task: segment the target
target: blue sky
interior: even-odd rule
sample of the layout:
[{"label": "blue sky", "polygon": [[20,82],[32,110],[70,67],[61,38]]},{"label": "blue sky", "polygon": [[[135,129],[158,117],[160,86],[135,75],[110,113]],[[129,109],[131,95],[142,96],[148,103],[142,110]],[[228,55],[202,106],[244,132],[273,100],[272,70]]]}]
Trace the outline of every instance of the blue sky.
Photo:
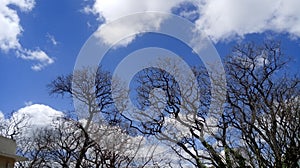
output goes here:
[{"label": "blue sky", "polygon": [[[220,0],[208,1],[201,5],[192,0],[186,4],[184,0],[162,1],[154,0],[150,2],[149,0],[113,0],[109,2],[105,0],[22,0],[0,0],[0,37],[0,75],[1,81],[0,94],[0,112],[8,115],[11,111],[19,109],[29,104],[44,104],[61,111],[66,111],[72,109],[71,99],[62,99],[61,97],[49,96],[46,85],[60,75],[72,73],[78,53],[85,42],[97,29],[101,31],[101,26],[122,16],[145,11],[153,11],[172,12],[188,18],[204,29],[214,42],[215,46],[221,57],[229,54],[232,46],[238,42],[251,40],[260,42],[270,37],[281,41],[285,53],[291,57],[293,61],[289,67],[293,73],[299,73],[300,57],[300,14],[297,8],[297,1],[287,1],[282,5],[283,1],[267,1],[261,4],[249,1],[243,3],[230,0],[226,4]],[[190,53],[173,44],[178,44],[168,38],[162,38],[154,34],[148,34],[144,36],[134,37],[133,41],[127,41],[125,45],[112,51],[111,57],[107,56],[107,64],[116,63],[119,55],[126,55],[130,51],[149,45],[161,47],[188,55]],[[136,31],[143,31],[133,25],[139,25],[131,21],[114,31],[121,31],[129,29]],[[109,41],[109,34],[114,32],[109,32],[102,37]],[[147,24],[142,23],[141,29],[147,30]],[[250,4],[253,11],[248,10],[248,13],[244,11]],[[157,18],[157,24],[163,23],[163,18]],[[268,7],[264,11],[260,7]],[[273,10],[272,4],[277,8]],[[240,7],[240,10],[233,10]]]}]

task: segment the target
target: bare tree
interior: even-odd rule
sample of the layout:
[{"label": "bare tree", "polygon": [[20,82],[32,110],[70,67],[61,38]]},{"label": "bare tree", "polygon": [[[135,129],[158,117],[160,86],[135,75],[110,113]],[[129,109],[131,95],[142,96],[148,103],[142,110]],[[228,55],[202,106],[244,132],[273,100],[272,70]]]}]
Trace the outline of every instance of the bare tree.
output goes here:
[{"label": "bare tree", "polygon": [[[214,147],[216,143],[217,139],[216,133],[219,126],[217,121],[221,116],[222,112],[215,112],[220,115],[209,115],[207,111],[211,108],[211,112],[219,110],[215,107],[210,107],[210,83],[207,72],[202,69],[194,72],[194,76],[183,77],[182,75],[186,75],[178,65],[178,61],[166,60],[162,60],[161,67],[168,67],[172,71],[172,75],[164,68],[148,68],[138,74],[137,81],[137,100],[136,106],[143,111],[136,115],[138,116],[122,115],[126,118],[131,121],[131,126],[137,129],[144,134],[153,135],[162,142],[166,143],[176,152],[178,160],[182,159],[190,163],[186,165],[193,165],[197,167],[203,167],[211,165],[218,167],[225,167],[225,162],[221,153],[221,147]],[[164,93],[160,94],[155,93],[159,89]],[[180,85],[176,78],[182,80]],[[199,90],[193,90],[194,86]],[[182,89],[183,86],[187,88]],[[132,113],[136,114],[133,110]]]},{"label": "bare tree", "polygon": [[28,116],[22,115],[15,116],[14,113],[16,112],[12,112],[11,115],[12,116],[8,119],[3,118],[2,121],[0,117],[0,135],[3,136],[7,137],[11,139],[16,140],[19,135],[22,134],[22,130],[28,126]]},{"label": "bare tree", "polygon": [[[141,136],[132,137],[128,135],[129,131],[120,121],[121,117],[113,105],[113,101],[111,97],[111,77],[110,73],[106,72],[99,68],[83,68],[83,69],[75,72],[71,75],[67,76],[60,76],[49,85],[50,93],[62,95],[67,94],[71,96],[76,103],[76,114],[79,120],[72,118],[62,121],[61,126],[57,128],[52,133],[54,137],[52,141],[55,145],[47,151],[54,151],[56,147],[58,151],[55,157],[59,159],[59,164],[63,167],[67,165],[77,168],[82,167],[129,167],[132,165],[145,165],[152,159],[152,155],[142,163],[136,159],[140,145],[145,139]],[[63,126],[66,124],[71,126],[71,130]]]},{"label": "bare tree", "polygon": [[[289,61],[280,49],[280,43],[274,42],[267,42],[260,46],[250,43],[236,46],[224,62],[227,74],[211,74],[203,67],[194,68],[191,72],[182,68],[178,62],[170,60],[164,60],[160,63],[162,68],[148,68],[138,73],[133,90],[137,97],[133,102],[137,108],[133,108],[128,102],[129,92],[116,82],[112,82],[110,73],[100,69],[85,68],[71,75],[59,77],[49,85],[51,94],[68,95],[76,101],[76,113],[70,117],[65,117],[54,120],[52,125],[46,128],[36,129],[31,135],[24,138],[19,138],[25,125],[12,118],[12,124],[5,123],[0,126],[1,132],[17,140],[20,145],[19,153],[29,158],[28,162],[19,163],[17,167],[72,167],[76,168],[87,167],[173,167],[266,167],[299,167],[300,157],[299,149],[300,133],[300,97],[299,76],[288,73],[285,68]],[[152,145],[147,144],[146,138],[151,138]],[[218,90],[213,90],[213,84],[219,86]],[[226,86],[222,83],[225,76],[227,80]],[[113,94],[112,87],[116,89],[118,94]],[[222,105],[223,95],[227,101]],[[161,148],[167,149],[163,153]]]},{"label": "bare tree", "polygon": [[[226,58],[225,62],[228,82],[226,88],[220,88],[221,92],[227,89],[227,100],[224,111],[217,107],[211,107],[212,101],[216,101],[211,94],[211,81],[217,83],[218,78],[201,69],[195,69],[194,73],[197,77],[199,96],[195,96],[187,100],[184,99],[192,95],[189,91],[182,91],[174,75],[179,76],[185,72],[177,71],[177,62],[173,63],[167,60],[167,65],[161,67],[172,67],[176,73],[171,74],[162,69],[149,68],[140,73],[137,79],[137,95],[136,105],[143,110],[149,109],[151,104],[156,104],[158,108],[152,108],[145,113],[139,113],[139,117],[124,116],[131,121],[131,126],[145,134],[154,136],[163,141],[169,141],[171,146],[179,156],[197,167],[205,167],[209,166],[220,167],[297,167],[300,159],[299,148],[299,108],[300,104],[299,91],[299,77],[288,74],[284,69],[288,62],[288,58],[281,53],[280,43],[274,42],[266,42],[261,46],[257,46],[252,43],[236,46],[231,55]],[[193,80],[187,79],[185,87],[190,87],[194,86]],[[159,94],[155,94],[155,88],[161,89],[164,93],[164,97]],[[193,106],[195,101],[199,101],[199,106]]]},{"label": "bare tree", "polygon": [[228,100],[229,108],[227,117],[230,118],[231,125],[238,130],[241,140],[241,146],[238,148],[243,150],[244,154],[249,162],[254,167],[297,167],[300,157],[300,134],[299,130],[300,126],[299,116],[300,98],[299,78],[283,71],[289,60],[283,54],[280,47],[280,43],[274,42],[269,42],[261,46],[257,46],[252,43],[235,47],[233,54],[229,57],[227,62],[228,76],[230,80],[228,84]]},{"label": "bare tree", "polygon": [[32,135],[22,139],[19,143],[23,150],[18,153],[29,158],[29,161],[18,163],[17,167],[58,167],[56,168],[65,167],[128,167],[136,161],[134,160],[136,152],[139,148],[139,144],[144,139],[140,138],[134,138],[130,137],[119,128],[104,125],[92,124],[93,133],[87,132],[84,128],[86,121],[76,121],[69,118],[59,118],[54,121],[52,126],[47,128],[37,129]]}]

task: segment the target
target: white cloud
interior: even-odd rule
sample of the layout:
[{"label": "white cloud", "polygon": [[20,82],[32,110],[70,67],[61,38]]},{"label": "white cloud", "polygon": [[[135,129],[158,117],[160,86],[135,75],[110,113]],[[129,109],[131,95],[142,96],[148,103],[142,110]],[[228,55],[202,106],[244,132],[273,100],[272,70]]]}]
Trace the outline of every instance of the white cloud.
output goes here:
[{"label": "white cloud", "polygon": [[54,63],[54,60],[48,56],[45,52],[39,49],[33,51],[31,50],[24,49],[17,51],[17,55],[20,59],[21,58],[25,60],[28,60],[38,62],[34,64],[31,67],[32,70],[39,71],[43,69],[44,67],[53,63]]},{"label": "white cloud", "polygon": [[5,119],[4,115],[0,109],[0,121],[4,120]]},{"label": "white cloud", "polygon": [[[91,12],[97,15],[99,20],[105,21],[106,22],[99,27],[96,36],[101,38],[106,44],[112,44],[125,35],[130,35],[134,33],[141,33],[148,30],[153,29],[159,29],[160,25],[165,18],[159,18],[153,15],[137,16],[123,22],[114,23],[109,29],[105,27],[106,24],[111,22],[121,17],[138,13],[149,11],[167,12],[171,12],[171,9],[179,4],[183,0],[142,0],[126,0],[128,1],[120,0],[109,0],[111,1],[103,0],[96,0],[93,7],[83,9],[87,13]],[[119,45],[125,46],[131,42],[135,37],[135,35],[125,40],[121,41]]]},{"label": "white cloud", "polygon": [[2,4],[12,4],[17,6],[20,7],[21,10],[24,11],[29,11],[33,9],[31,8],[33,8],[35,4],[35,0],[3,0],[4,3]]},{"label": "white cloud", "polygon": [[275,12],[274,17],[274,18],[271,23],[271,27],[274,27],[275,30],[279,32],[287,32],[292,36],[296,36],[294,37],[299,38],[300,36],[300,9],[299,11],[300,1],[298,0],[289,0],[285,1],[281,0],[279,6],[278,10]]},{"label": "white cloud", "polygon": [[216,42],[222,40],[231,40],[237,37],[242,37],[247,34],[256,33],[261,33],[267,31],[272,31],[280,33],[289,33],[290,35],[300,37],[300,10],[298,10],[300,5],[300,1],[294,0],[282,1],[284,0],[267,0],[263,1],[257,0],[244,0],[246,1],[232,0],[225,1],[219,0],[206,0],[204,4],[199,7],[199,12],[201,16],[196,22],[199,28],[203,30]]},{"label": "white cloud", "polygon": [[183,1],[181,0],[167,0],[163,1],[159,0],[146,0],[142,1],[138,0],[126,0],[128,1],[120,0],[113,0],[109,1],[103,0],[96,0],[94,5],[93,8],[93,12],[97,14],[99,14],[108,22],[112,21],[124,16],[141,12],[149,11],[168,12],[170,11],[172,7],[176,6],[179,3]]},{"label": "white cloud", "polygon": [[56,46],[58,43],[54,36],[48,33],[46,36],[48,38],[52,44]]},{"label": "white cloud", "polygon": [[[135,36],[133,34],[139,33],[143,33],[144,31],[148,31],[152,29],[158,29],[160,24],[164,18],[158,18],[154,15],[148,14],[149,15],[142,16],[138,15],[130,18],[132,19],[130,20],[125,20],[117,22],[115,22],[108,27],[105,26],[105,24],[101,25],[98,29],[95,35],[103,40],[103,42],[109,45],[116,43],[114,42],[119,42],[119,44],[117,45],[125,46],[130,43],[134,40]],[[129,36],[131,37],[124,39],[121,38]],[[152,21],[155,20],[155,23]]]},{"label": "white cloud", "polygon": [[[124,34],[139,33],[149,30],[151,28],[159,29],[161,23],[167,18],[156,18],[146,17],[134,18],[122,23],[117,23],[108,30],[104,28],[107,23],[115,20],[120,17],[141,12],[150,11],[171,12],[171,9],[185,2],[194,2],[198,9],[191,11],[186,10],[180,13],[179,14],[185,17],[196,16],[200,16],[196,21],[197,27],[205,32],[216,42],[221,41],[234,40],[243,37],[248,34],[255,33],[261,33],[267,31],[273,31],[279,33],[287,33],[293,38],[300,38],[300,12],[299,8],[300,4],[300,0],[267,0],[263,1],[257,0],[246,0],[242,1],[238,0],[229,0],[225,1],[221,0],[204,0],[200,1],[192,0],[168,0],[164,1],[158,0],[146,0],[142,1],[138,0],[112,0],[108,1],[104,0],[95,0],[93,7],[87,7],[84,11],[88,13],[93,13],[97,15],[99,20],[105,21],[104,24],[100,25],[98,31],[97,36],[101,37],[104,42],[110,44],[124,35]],[[121,42],[121,45],[126,45],[131,42],[135,38],[134,36]],[[198,15],[194,13],[198,11]]]},{"label": "white cloud", "polygon": [[29,106],[33,105],[33,102],[31,101],[27,101],[23,104],[25,104],[25,106]]},{"label": "white cloud", "polygon": [[27,106],[20,109],[12,115],[17,119],[22,119],[23,115],[24,116],[29,120],[27,122],[30,127],[33,128],[49,126],[53,121],[55,118],[64,116],[63,115],[63,113],[52,108],[46,105],[40,104],[32,104],[34,105]]},{"label": "white cloud", "polygon": [[[16,123],[18,128],[20,128],[20,136],[24,136],[25,137],[30,136],[38,129],[49,127],[53,126],[53,121],[59,117],[63,117],[64,115],[63,113],[52,108],[46,105],[40,104],[34,104],[30,105],[27,105],[13,113],[9,118],[5,118],[4,114],[0,111],[0,134],[2,134],[6,136],[10,134],[15,131],[17,131],[15,129]],[[1,126],[2,128],[4,130],[1,130]]]},{"label": "white cloud", "polygon": [[179,16],[180,16],[187,19],[191,21],[195,20],[197,20],[195,19],[199,17],[198,12],[197,10],[190,10],[186,11],[180,11]]},{"label": "white cloud", "polygon": [[222,40],[230,38],[237,36],[242,36],[245,34],[250,33],[261,32],[265,30],[272,13],[277,7],[277,3],[272,0],[261,1],[257,0],[248,0],[244,1],[234,0],[225,1],[217,0],[210,1],[206,1],[204,5],[199,8],[200,14],[201,16],[197,22],[198,26],[202,29],[205,30],[208,35],[212,37],[214,41]]},{"label": "white cloud", "polygon": [[23,29],[20,23],[20,19],[15,9],[9,7],[9,5],[13,5],[19,8],[22,12],[26,12],[31,11],[35,4],[35,0],[1,0],[0,7],[0,23],[1,27],[0,32],[0,49],[4,52],[12,51],[16,52],[19,57],[26,60],[36,61],[37,63],[30,67],[34,70],[40,70],[46,66],[51,64],[55,61],[50,57],[43,51],[39,49],[35,50],[30,50],[22,47],[19,41],[20,36],[22,35]]}]

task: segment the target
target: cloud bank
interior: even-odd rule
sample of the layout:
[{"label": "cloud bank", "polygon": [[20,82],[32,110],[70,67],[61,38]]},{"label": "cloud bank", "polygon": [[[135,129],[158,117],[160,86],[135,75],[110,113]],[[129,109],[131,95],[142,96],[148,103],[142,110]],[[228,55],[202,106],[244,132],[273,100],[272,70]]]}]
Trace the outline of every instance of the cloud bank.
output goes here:
[{"label": "cloud bank", "polygon": [[55,61],[50,57],[43,51],[39,49],[35,50],[25,49],[19,41],[21,35],[24,30],[20,24],[20,19],[15,8],[13,8],[10,6],[17,7],[22,12],[28,12],[32,10],[35,5],[35,0],[2,0],[0,4],[0,26],[1,24],[0,31],[0,50],[5,53],[11,51],[15,52],[16,56],[20,58],[25,60],[29,60],[33,62],[31,69],[38,71],[51,64]]},{"label": "cloud bank", "polygon": [[[107,30],[103,27],[108,23],[121,17],[140,12],[153,11],[166,12],[171,13],[173,8],[183,7],[188,3],[192,3],[195,8],[191,11],[186,10],[178,14],[184,17],[193,17],[198,29],[203,30],[214,42],[235,40],[243,37],[248,34],[255,33],[262,33],[268,31],[279,33],[288,34],[290,38],[297,39],[300,37],[300,12],[299,8],[300,4],[300,0],[267,0],[263,1],[257,0],[246,0],[242,1],[238,0],[229,0],[225,1],[221,0],[166,0],[163,1],[159,0],[125,0],[95,0],[95,3],[91,6],[85,8],[85,11],[95,14],[99,20],[104,21],[99,27],[96,35],[100,37],[106,43],[112,45],[115,40],[125,34],[138,33],[146,31],[153,27],[159,30],[160,24],[167,18],[145,18],[128,20],[128,22],[115,24],[111,29]],[[121,45],[127,45],[136,37],[130,37],[132,38],[121,42]],[[198,18],[194,16],[199,16]]]}]

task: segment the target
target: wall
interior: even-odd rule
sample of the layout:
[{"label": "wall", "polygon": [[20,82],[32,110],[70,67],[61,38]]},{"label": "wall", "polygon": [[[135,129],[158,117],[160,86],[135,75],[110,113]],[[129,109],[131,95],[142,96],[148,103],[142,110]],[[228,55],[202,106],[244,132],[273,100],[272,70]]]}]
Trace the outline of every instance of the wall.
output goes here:
[{"label": "wall", "polygon": [[14,159],[9,158],[1,156],[0,157],[0,168],[13,168],[14,166]]}]

